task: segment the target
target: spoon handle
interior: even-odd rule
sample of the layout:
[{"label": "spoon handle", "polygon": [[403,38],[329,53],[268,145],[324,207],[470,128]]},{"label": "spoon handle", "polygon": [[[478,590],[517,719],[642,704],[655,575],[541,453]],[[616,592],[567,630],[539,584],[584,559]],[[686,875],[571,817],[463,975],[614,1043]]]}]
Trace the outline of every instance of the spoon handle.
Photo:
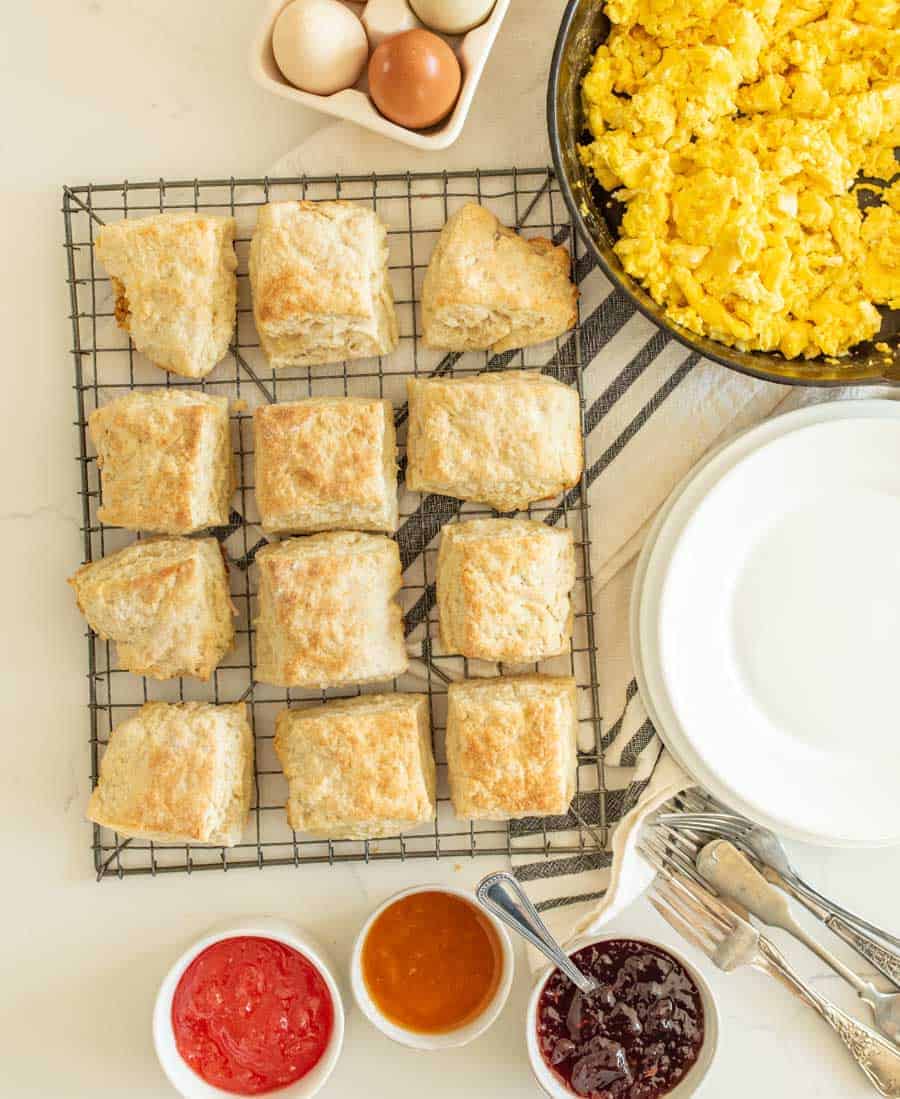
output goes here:
[{"label": "spoon handle", "polygon": [[501,871],[489,875],[483,879],[476,889],[476,898],[481,905],[539,950],[565,974],[583,993],[588,994],[596,990],[596,983],[579,970],[558,944],[540,917],[536,909],[511,873]]},{"label": "spoon handle", "polygon": [[740,904],[766,925],[786,930],[813,952],[849,984],[860,996],[871,991],[871,986],[846,966],[803,928],[794,917],[786,897],[762,876],[741,851],[727,840],[717,839],[707,844],[697,856],[696,864],[701,876],[711,883],[716,890]]}]

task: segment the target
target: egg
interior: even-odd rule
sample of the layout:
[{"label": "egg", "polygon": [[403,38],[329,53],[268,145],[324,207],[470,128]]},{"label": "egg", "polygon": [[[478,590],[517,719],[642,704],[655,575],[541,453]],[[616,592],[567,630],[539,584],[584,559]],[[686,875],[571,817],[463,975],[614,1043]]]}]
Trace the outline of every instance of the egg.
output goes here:
[{"label": "egg", "polygon": [[423,29],[414,29],[384,40],[371,55],[368,71],[370,95],[380,112],[396,124],[411,129],[422,129],[439,123],[451,112],[458,96],[462,78],[459,62],[449,45],[435,34]]},{"label": "egg", "polygon": [[409,0],[411,7],[422,22],[434,30],[447,34],[462,34],[484,22],[494,7],[495,0]]},{"label": "egg", "polygon": [[368,0],[361,16],[371,48],[375,49],[385,39],[411,29],[421,27],[421,24],[411,9],[406,0]]},{"label": "egg", "polygon": [[301,90],[318,95],[329,95],[352,86],[360,77],[368,56],[368,42],[363,24],[353,12],[337,0],[292,0],[278,16],[273,31],[272,47],[278,68],[287,80]]}]

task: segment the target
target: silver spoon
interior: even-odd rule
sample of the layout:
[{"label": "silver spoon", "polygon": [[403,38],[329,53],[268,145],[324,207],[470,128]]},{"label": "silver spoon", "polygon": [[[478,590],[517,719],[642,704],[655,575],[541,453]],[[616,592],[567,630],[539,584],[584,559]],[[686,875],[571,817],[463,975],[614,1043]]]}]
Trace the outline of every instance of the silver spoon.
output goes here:
[{"label": "silver spoon", "polygon": [[805,945],[848,983],[871,1009],[878,1029],[895,1044],[900,1044],[900,993],[882,993],[869,982],[861,978],[810,935],[795,919],[787,899],[764,878],[741,852],[727,840],[717,839],[703,846],[696,859],[697,870],[719,892],[741,905],[765,924],[786,930]]},{"label": "silver spoon", "polygon": [[569,956],[564,952],[542,920],[534,906],[512,874],[505,872],[497,872],[486,876],[476,888],[476,898],[483,907],[519,934],[540,951],[570,979],[582,993],[589,995],[598,989],[599,983],[576,967]]}]

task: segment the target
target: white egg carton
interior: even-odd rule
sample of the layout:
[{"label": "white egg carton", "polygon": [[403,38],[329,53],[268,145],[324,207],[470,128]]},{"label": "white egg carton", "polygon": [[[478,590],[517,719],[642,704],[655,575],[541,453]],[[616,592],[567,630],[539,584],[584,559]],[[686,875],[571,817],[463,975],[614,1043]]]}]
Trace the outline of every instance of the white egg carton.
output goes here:
[{"label": "white egg carton", "polygon": [[[284,98],[333,116],[351,121],[370,130],[423,150],[439,150],[449,147],[460,135],[486,62],[511,0],[497,0],[486,22],[463,35],[454,37],[441,35],[453,48],[462,68],[462,87],[452,114],[440,125],[424,131],[414,131],[393,123],[380,114],[368,94],[366,71],[354,87],[326,96],[305,92],[290,84],[281,73],[275,61],[272,45],[272,33],[277,17],[290,0],[268,0],[264,16],[251,48],[250,67],[252,78],[265,89]],[[369,0],[366,4],[346,2],[346,6],[365,19],[372,49],[385,37],[424,25],[415,17],[406,0]]]}]

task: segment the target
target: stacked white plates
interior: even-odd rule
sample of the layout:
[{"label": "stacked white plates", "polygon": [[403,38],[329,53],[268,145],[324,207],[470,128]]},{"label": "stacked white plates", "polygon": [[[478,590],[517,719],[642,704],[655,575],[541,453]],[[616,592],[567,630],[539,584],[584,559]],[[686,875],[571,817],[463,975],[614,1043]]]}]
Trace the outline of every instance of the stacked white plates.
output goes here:
[{"label": "stacked white plates", "polygon": [[793,839],[835,846],[872,846],[900,842],[900,401],[866,400],[833,403],[788,414],[756,427],[707,457],[676,491],[658,516],[639,561],[632,603],[631,638],[638,685],[649,714],[669,750],[707,790],[745,815]]}]

